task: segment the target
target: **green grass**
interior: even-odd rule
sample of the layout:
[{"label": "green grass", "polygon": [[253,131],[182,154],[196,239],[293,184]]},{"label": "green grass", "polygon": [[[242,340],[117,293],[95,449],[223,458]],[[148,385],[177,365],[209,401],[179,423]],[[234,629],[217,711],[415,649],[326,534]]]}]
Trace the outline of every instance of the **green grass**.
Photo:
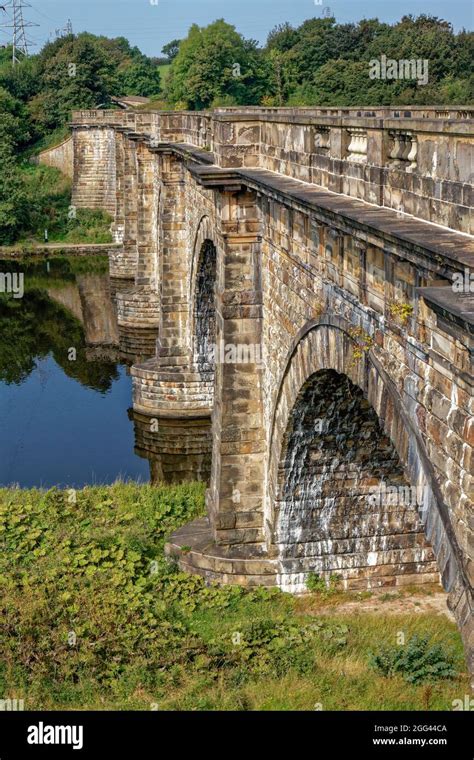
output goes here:
[{"label": "green grass", "polygon": [[[333,606],[323,616],[309,612],[313,594],[303,600],[275,591],[206,586],[201,578],[184,574],[163,558],[164,541],[173,529],[204,512],[204,488],[196,484],[159,488],[119,483],[111,487],[95,487],[76,492],[0,489],[0,623],[3,629],[0,662],[0,693],[3,698],[24,698],[26,709],[238,710],[347,709],[451,709],[452,701],[469,693],[461,642],[456,628],[446,617],[432,614],[392,615],[360,613],[342,616]],[[401,630],[409,641],[414,635],[426,636],[452,658],[456,677],[411,684],[399,672],[388,678],[370,667],[371,655],[384,646],[394,646]]]},{"label": "green grass", "polygon": [[21,176],[25,187],[27,199],[23,222],[23,228],[15,245],[24,247],[45,243],[44,230],[48,229],[48,242],[62,242],[66,244],[108,243],[112,241],[110,229],[112,218],[108,213],[100,209],[72,209],[71,204],[72,181],[56,168],[43,165],[36,165],[25,161],[21,166]]},{"label": "green grass", "polygon": [[161,77],[165,77],[169,71],[171,67],[171,63],[164,63],[166,64],[161,64],[158,66],[159,72]]}]

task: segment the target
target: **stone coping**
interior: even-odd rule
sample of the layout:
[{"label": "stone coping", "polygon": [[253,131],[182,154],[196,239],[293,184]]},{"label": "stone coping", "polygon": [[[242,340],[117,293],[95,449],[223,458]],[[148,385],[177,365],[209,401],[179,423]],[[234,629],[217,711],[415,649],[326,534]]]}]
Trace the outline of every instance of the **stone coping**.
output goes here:
[{"label": "stone coping", "polygon": [[[162,153],[168,151],[172,152],[186,160],[193,160],[205,164],[214,165],[215,156],[213,152],[204,150],[191,144],[183,143],[165,142],[161,142],[155,146],[151,145],[148,149],[152,152]],[[139,137],[143,138],[143,134]]]},{"label": "stone coping", "polygon": [[236,169],[236,174],[244,179],[246,184],[254,189],[266,188],[281,195],[290,201],[294,200],[310,207],[317,208],[330,212],[334,217],[335,223],[341,217],[365,227],[386,239],[391,237],[394,242],[404,241],[422,252],[429,251],[446,260],[458,270],[460,265],[474,267],[474,237],[442,227],[406,214],[401,218],[398,212],[386,206],[376,206],[364,201],[330,191],[324,188],[263,169]]},{"label": "stone coping", "polygon": [[[222,168],[212,163],[213,154],[202,151],[190,144],[161,143],[154,150],[168,149],[188,158],[187,168],[203,186],[237,188],[243,184],[258,191],[266,190],[315,210],[320,209],[330,213],[340,227],[340,218],[347,219],[351,225],[358,224],[363,232],[365,228],[376,234],[383,234],[384,239],[390,239],[395,243],[402,241],[417,249],[423,256],[428,251],[448,264],[450,273],[459,272],[462,267],[474,268],[474,237],[406,214],[401,219],[399,212],[386,206],[379,206],[308,183],[265,169]],[[203,152],[206,158],[206,165],[200,164]],[[434,271],[439,272],[439,267],[433,267]]]},{"label": "stone coping", "polygon": [[474,335],[474,292],[470,293],[460,293],[454,292],[451,286],[443,287],[430,287],[418,288],[417,290],[424,299],[436,313],[443,317],[448,317],[460,327]]},{"label": "stone coping", "polygon": [[358,224],[363,232],[364,226],[371,232],[383,235],[384,239],[392,239],[393,243],[405,242],[425,255],[427,251],[444,260],[449,266],[451,272],[459,272],[461,267],[470,267],[474,269],[474,237],[467,234],[454,231],[406,214],[401,219],[398,211],[385,206],[377,206],[349,196],[333,192],[325,188],[261,168],[249,169],[224,169],[214,165],[205,167],[189,165],[189,169],[194,176],[206,186],[221,186],[238,185],[238,181],[257,191],[266,190],[315,210],[320,209],[330,213],[340,227],[340,217],[348,220],[351,225]]},{"label": "stone coping", "polygon": [[301,107],[281,107],[241,106],[194,111],[185,110],[181,111],[150,109],[131,110],[126,112],[122,109],[88,109],[72,111],[71,122],[81,124],[88,120],[104,121],[114,116],[121,123],[137,116],[142,119],[148,115],[168,117],[190,117],[225,120],[249,120],[249,118],[266,120],[307,119],[314,120],[324,117],[344,119],[358,118],[367,119],[385,119],[431,121],[436,123],[453,122],[452,115],[459,121],[469,121],[474,119],[474,105],[445,106],[373,106],[319,107],[315,106]]},{"label": "stone coping", "polygon": [[470,135],[474,134],[474,119],[459,120],[435,118],[407,117],[395,117],[391,115],[382,117],[374,116],[370,117],[364,116],[347,115],[343,116],[327,114],[321,115],[287,114],[212,114],[213,121],[230,122],[281,123],[286,124],[315,125],[323,125],[342,128],[347,126],[364,127],[368,129],[403,130],[418,132]]}]

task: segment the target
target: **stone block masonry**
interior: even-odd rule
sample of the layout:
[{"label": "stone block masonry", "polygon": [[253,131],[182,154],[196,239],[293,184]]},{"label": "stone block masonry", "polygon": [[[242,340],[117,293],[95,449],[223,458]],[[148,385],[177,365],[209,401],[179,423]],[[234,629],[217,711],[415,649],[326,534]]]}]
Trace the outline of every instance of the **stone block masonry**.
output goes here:
[{"label": "stone block masonry", "polygon": [[109,126],[102,129],[95,129],[90,132],[87,128],[73,130],[73,184],[72,205],[77,207],[102,208],[112,215],[116,213],[116,184],[115,133]]},{"label": "stone block masonry", "polygon": [[59,169],[63,174],[72,179],[74,174],[74,148],[72,135],[59,144],[39,153],[36,159],[36,163],[47,165]]},{"label": "stone block masonry", "polygon": [[[73,115],[76,197],[114,207],[117,248],[111,258],[111,273],[126,284],[117,294],[120,330],[142,331],[156,350],[132,368],[138,448],[175,451],[180,435],[185,453],[210,475],[207,496],[208,517],[176,532],[166,550],[186,569],[222,583],[259,584],[301,592],[311,572],[340,576],[345,588],[392,587],[441,579],[462,634],[471,670],[474,645],[473,598],[474,292],[455,290],[452,282],[474,270],[472,195],[474,132],[472,108],[420,109],[219,109],[211,113],[78,112]],[[174,478],[163,456],[154,465],[157,477]],[[172,421],[159,429],[157,443],[148,422],[155,417]],[[94,181],[88,155],[99,161]],[[187,478],[190,470],[184,464],[178,477]]]}]

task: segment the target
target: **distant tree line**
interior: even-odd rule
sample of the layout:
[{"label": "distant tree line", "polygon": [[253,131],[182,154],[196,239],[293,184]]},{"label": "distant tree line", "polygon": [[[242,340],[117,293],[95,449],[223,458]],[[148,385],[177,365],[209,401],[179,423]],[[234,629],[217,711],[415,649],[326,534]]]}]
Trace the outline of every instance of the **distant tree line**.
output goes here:
[{"label": "distant tree line", "polygon": [[[186,39],[180,43],[164,88],[165,101],[175,107],[198,109],[222,105],[313,106],[389,105],[471,103],[474,98],[474,33],[465,31],[455,34],[450,23],[424,14],[417,18],[406,16],[393,26],[374,19],[363,20],[358,23],[338,24],[334,18],[312,18],[296,28],[287,23],[276,27],[270,33],[263,49],[254,41],[245,39],[230,25],[220,20],[204,28],[193,25]],[[369,76],[370,62],[383,56],[387,59],[428,61],[428,82],[421,86],[415,79],[373,78]]]},{"label": "distant tree line", "polygon": [[[287,23],[272,29],[263,48],[254,40],[246,39],[221,18],[205,27],[192,25],[185,40],[171,40],[162,50],[163,57],[149,58],[122,37],[112,39],[87,33],[65,36],[45,45],[39,54],[25,59],[17,66],[11,66],[11,49],[0,49],[0,244],[15,237],[28,215],[28,198],[19,172],[18,157],[43,147],[60,137],[73,109],[111,107],[113,96],[137,95],[151,98],[153,107],[196,110],[221,106],[257,105],[272,106],[328,106],[438,104],[471,104],[474,99],[474,34],[464,30],[455,34],[451,24],[436,17],[423,15],[416,18],[408,15],[392,25],[372,19],[339,25],[334,18],[312,18],[296,28]],[[412,60],[428,63],[426,82],[422,84],[414,78],[389,75],[391,61]],[[382,76],[370,76],[374,61],[385,59]]]}]

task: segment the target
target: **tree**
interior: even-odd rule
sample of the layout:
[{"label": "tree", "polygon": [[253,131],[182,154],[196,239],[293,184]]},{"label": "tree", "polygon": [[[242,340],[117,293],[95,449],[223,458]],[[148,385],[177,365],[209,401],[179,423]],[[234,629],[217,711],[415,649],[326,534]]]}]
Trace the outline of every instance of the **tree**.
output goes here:
[{"label": "tree", "polygon": [[3,135],[3,139],[8,139],[15,147],[25,143],[29,137],[27,117],[26,111],[22,102],[13,96],[4,88],[0,86],[0,116],[1,120],[0,130]]},{"label": "tree", "polygon": [[9,114],[0,114],[0,164],[1,168],[0,175],[0,245],[12,243],[21,227],[26,210],[26,195],[23,184],[20,171],[16,162],[14,153],[15,145],[15,138],[12,133],[13,117]]},{"label": "tree", "polygon": [[171,62],[175,59],[178,54],[181,40],[175,39],[168,43],[162,48],[161,52],[165,55],[169,62]]},{"label": "tree", "polygon": [[190,28],[187,38],[181,42],[178,53],[172,64],[167,84],[167,96],[172,103],[185,102],[190,109],[207,108],[223,97],[232,98],[233,102],[241,104],[258,104],[266,93],[269,76],[269,64],[264,58],[255,41],[245,39],[230,25],[221,19],[204,28],[194,25]]},{"label": "tree", "polygon": [[98,42],[90,35],[85,34],[74,37],[70,36],[46,45],[40,57],[39,69],[41,84],[41,91],[30,103],[30,113],[43,129],[52,129],[67,122],[73,109],[94,108],[98,106],[109,106],[111,94],[119,94],[119,83],[113,63],[103,50]]},{"label": "tree", "polygon": [[293,48],[297,43],[299,39],[299,32],[292,27],[287,21],[286,23],[278,25],[272,29],[268,36],[266,47],[269,51],[274,50],[283,53]]},{"label": "tree", "polygon": [[14,67],[12,64],[12,49],[9,47],[4,49],[0,49],[0,86],[7,90],[12,96],[21,101],[24,102],[38,93],[40,85],[38,73],[38,56],[24,57]]},{"label": "tree", "polygon": [[289,105],[348,106],[367,106],[383,104],[388,104],[394,100],[395,87],[401,88],[400,83],[393,83],[382,80],[370,80],[368,76],[368,66],[366,62],[356,62],[341,60],[331,60],[319,68],[310,82],[298,87],[291,96],[289,100]]},{"label": "tree", "polygon": [[438,81],[445,76],[457,72],[462,74],[456,56],[456,40],[451,25],[447,22],[431,16],[422,15],[417,18],[410,16],[404,16],[401,21],[393,26],[387,26],[385,30],[374,38],[366,48],[364,52],[364,60],[379,58],[383,53],[387,58],[398,60],[427,59],[429,63],[429,79],[430,83]]},{"label": "tree", "polygon": [[161,82],[160,73],[158,67],[147,61],[135,63],[121,72],[120,80],[123,92],[123,94],[147,97],[158,95],[161,91]]}]

